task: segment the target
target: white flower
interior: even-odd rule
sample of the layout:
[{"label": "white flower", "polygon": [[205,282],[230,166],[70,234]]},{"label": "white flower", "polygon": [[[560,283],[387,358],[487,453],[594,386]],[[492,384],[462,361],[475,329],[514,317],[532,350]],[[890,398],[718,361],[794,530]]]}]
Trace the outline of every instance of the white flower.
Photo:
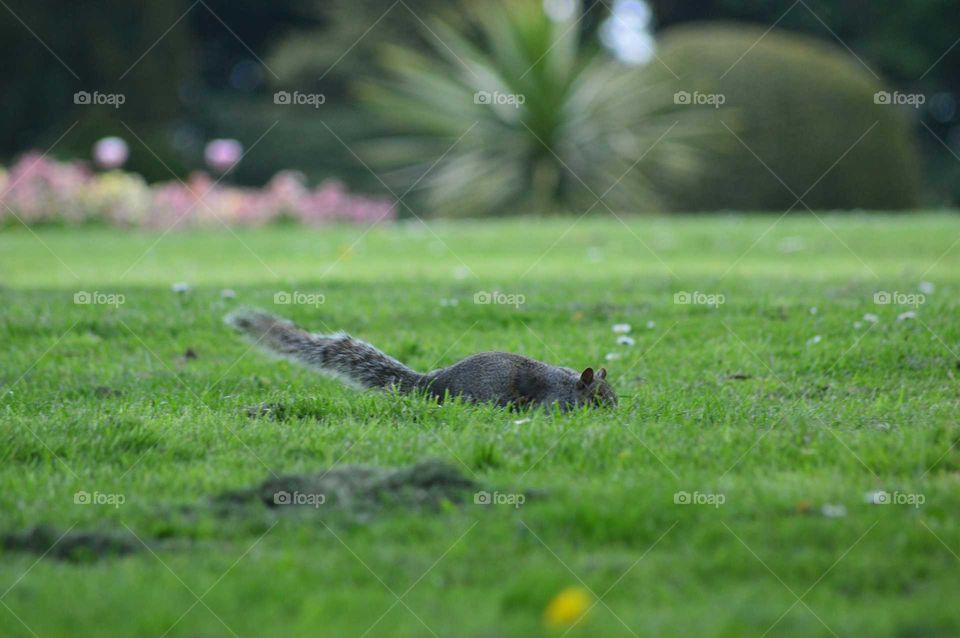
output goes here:
[{"label": "white flower", "polygon": [[236,292],[232,289],[229,288],[221,290],[221,297],[225,299],[232,299],[236,297]]},{"label": "white flower", "polygon": [[806,341],[807,345],[814,345],[819,343],[822,341],[822,337],[820,335],[816,335]]},{"label": "white flower", "polygon": [[654,321],[650,320],[651,321],[647,321],[646,326],[648,329],[652,329],[656,327],[656,323]]},{"label": "white flower", "polygon": [[914,311],[907,311],[902,313],[897,316],[897,320],[898,322],[916,318],[918,314]]},{"label": "white flower", "polygon": [[847,516],[847,510],[845,506],[841,504],[824,504],[821,509],[822,515],[828,518],[841,518]]},{"label": "white flower", "polygon": [[815,315],[818,313],[818,308],[815,306],[809,309],[810,314]]},{"label": "white flower", "polygon": [[630,324],[624,323],[613,324],[612,328],[613,332],[619,334],[625,334],[630,332],[632,328],[631,328]]},{"label": "white flower", "polygon": [[924,281],[919,283],[919,289],[922,293],[927,294],[932,294],[935,289],[935,285],[931,282]]},{"label": "white flower", "polygon": [[617,338],[617,343],[620,345],[631,346],[635,345],[635,340],[627,335],[622,335]]},{"label": "white flower", "polygon": [[863,316],[863,320],[870,323],[878,323],[879,319],[878,315],[871,313],[867,313]]},{"label": "white flower", "polygon": [[622,358],[622,355],[618,353],[610,352],[612,353],[607,353],[605,356],[605,360],[608,361],[612,361],[617,360]]},{"label": "white flower", "polygon": [[190,290],[190,285],[185,282],[178,282],[173,284],[172,284],[171,288],[173,292],[180,294],[184,294]]},{"label": "white flower", "polygon": [[522,425],[531,422],[532,418],[521,418],[523,419],[514,420],[513,423],[515,425]]},{"label": "white flower", "polygon": [[855,321],[853,324],[854,329],[855,329],[859,330],[862,326],[863,325],[861,321]]}]

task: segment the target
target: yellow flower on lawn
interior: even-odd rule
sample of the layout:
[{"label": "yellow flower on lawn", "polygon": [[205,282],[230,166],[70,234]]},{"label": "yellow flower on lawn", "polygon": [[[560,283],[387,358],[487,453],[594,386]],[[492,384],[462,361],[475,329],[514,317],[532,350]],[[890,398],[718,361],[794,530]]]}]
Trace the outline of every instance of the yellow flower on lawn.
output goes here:
[{"label": "yellow flower on lawn", "polygon": [[568,587],[557,594],[550,602],[545,609],[544,618],[546,625],[553,627],[562,627],[569,626],[581,619],[590,608],[592,604],[592,595],[583,587]]}]

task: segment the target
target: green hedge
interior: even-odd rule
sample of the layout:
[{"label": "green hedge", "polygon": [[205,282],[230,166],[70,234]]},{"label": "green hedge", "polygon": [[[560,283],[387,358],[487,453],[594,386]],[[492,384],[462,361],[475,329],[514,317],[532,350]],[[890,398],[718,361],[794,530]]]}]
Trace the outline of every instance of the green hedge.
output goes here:
[{"label": "green hedge", "polygon": [[[681,91],[707,102],[709,96],[721,95],[722,107],[678,105],[678,109],[700,109],[712,131],[703,141],[705,161],[697,172],[663,179],[666,200],[673,210],[785,210],[797,200],[783,183],[799,196],[812,188],[802,199],[813,209],[903,209],[917,205],[920,180],[918,158],[911,135],[908,108],[875,103],[875,94],[884,87],[852,54],[825,41],[805,37],[743,25],[713,23],[673,28],[662,33],[657,52],[662,64],[654,61],[651,68]],[[676,80],[666,67],[681,78]],[[806,210],[801,203],[794,210]]]}]

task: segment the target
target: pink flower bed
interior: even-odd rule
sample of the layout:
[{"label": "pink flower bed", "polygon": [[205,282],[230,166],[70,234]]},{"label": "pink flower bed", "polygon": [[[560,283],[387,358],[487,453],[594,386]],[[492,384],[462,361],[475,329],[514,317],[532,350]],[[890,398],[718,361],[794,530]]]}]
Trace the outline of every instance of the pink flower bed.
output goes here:
[{"label": "pink flower bed", "polygon": [[279,172],[262,188],[244,188],[216,183],[207,173],[194,173],[183,183],[176,181],[149,185],[139,175],[117,170],[99,173],[79,162],[59,162],[35,153],[27,153],[8,170],[0,169],[0,224],[17,218],[29,225],[55,222],[76,223],[99,221],[119,226],[154,228],[231,225],[258,225],[281,219],[289,219],[311,225],[335,222],[370,223],[395,218],[397,210],[391,201],[350,194],[341,182],[329,180],[314,188],[308,187],[300,174],[292,171]]}]

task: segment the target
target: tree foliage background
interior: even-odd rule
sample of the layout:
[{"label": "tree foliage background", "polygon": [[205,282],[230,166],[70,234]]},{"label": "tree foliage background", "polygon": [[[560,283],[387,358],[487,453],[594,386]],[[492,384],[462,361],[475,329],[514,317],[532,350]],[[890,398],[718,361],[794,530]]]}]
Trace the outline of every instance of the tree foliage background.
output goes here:
[{"label": "tree foliage background", "polygon": [[[129,139],[133,153],[128,167],[153,180],[168,179],[171,171],[181,175],[201,166],[203,142],[215,137],[237,137],[249,148],[256,145],[256,161],[242,163],[235,179],[258,184],[281,168],[298,168],[314,179],[337,175],[355,188],[375,191],[383,188],[350,150],[359,138],[377,130],[384,123],[359,107],[353,88],[358,80],[379,77],[378,51],[385,42],[402,42],[431,51],[430,16],[456,21],[456,5],[436,0],[192,0],[57,0],[53,1],[7,0],[0,10],[0,47],[4,61],[3,99],[0,103],[0,161],[7,162],[29,148],[51,148],[57,157],[87,157],[93,140],[114,133]],[[928,204],[960,203],[960,131],[957,98],[960,93],[960,0],[901,2],[894,0],[856,0],[840,3],[829,0],[651,0],[657,29],[702,20],[740,20],[805,33],[849,48],[894,89],[923,93],[929,98],[916,115],[916,137],[924,154]],[[272,97],[276,90],[324,93],[327,102],[320,108],[277,109]],[[124,93],[127,102],[120,108],[84,108],[73,103],[72,96],[78,90]],[[588,38],[610,11],[611,0],[586,2],[580,28]]]}]

